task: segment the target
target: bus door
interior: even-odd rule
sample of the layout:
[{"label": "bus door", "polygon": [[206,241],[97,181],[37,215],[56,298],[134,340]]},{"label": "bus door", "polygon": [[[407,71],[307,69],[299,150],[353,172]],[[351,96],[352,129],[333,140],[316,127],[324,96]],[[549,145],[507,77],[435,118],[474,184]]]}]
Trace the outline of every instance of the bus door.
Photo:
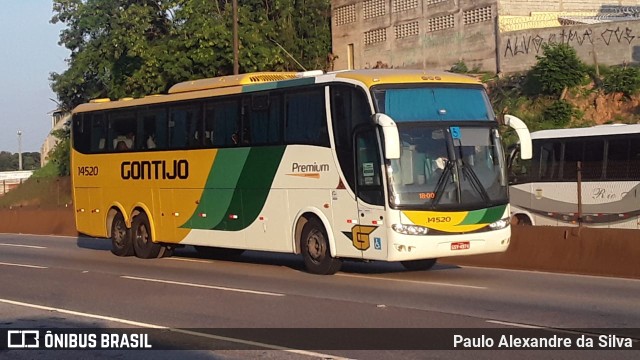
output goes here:
[{"label": "bus door", "polygon": [[387,259],[387,245],[385,237],[385,224],[384,193],[382,171],[382,160],[378,137],[377,128],[370,126],[366,126],[358,128],[354,134],[355,180],[357,200],[357,209],[358,223],[352,232],[354,246],[361,250],[363,258],[370,259]]}]

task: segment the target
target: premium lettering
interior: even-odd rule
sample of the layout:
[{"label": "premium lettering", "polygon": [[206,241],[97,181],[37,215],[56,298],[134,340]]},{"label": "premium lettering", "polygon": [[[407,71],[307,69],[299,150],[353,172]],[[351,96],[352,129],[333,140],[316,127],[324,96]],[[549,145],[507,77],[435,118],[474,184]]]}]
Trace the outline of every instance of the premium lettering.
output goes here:
[{"label": "premium lettering", "polygon": [[153,179],[160,180],[187,179],[189,175],[189,166],[188,161],[183,159],[170,161],[161,160],[147,161],[126,161],[121,163],[121,178],[125,180],[138,180]]},{"label": "premium lettering", "polygon": [[327,164],[318,164],[315,162],[312,164],[303,164],[295,163],[295,161],[292,165],[292,172],[304,173],[311,172],[328,172],[329,170],[329,165]]}]

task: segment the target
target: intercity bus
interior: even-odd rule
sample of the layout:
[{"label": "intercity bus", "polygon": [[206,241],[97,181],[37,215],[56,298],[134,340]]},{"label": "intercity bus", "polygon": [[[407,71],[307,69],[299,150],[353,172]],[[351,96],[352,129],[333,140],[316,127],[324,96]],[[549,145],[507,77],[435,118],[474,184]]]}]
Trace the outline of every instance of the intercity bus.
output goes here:
[{"label": "intercity bus", "polygon": [[[532,133],[533,149],[533,157],[531,161],[518,163],[517,159],[512,163],[510,172],[512,213],[512,223],[528,225],[572,226],[580,224],[590,227],[640,229],[640,142],[640,125],[613,124],[584,128],[545,130]],[[582,165],[578,172],[578,162]],[[581,181],[578,183],[579,172]]]},{"label": "intercity bus", "polygon": [[[411,270],[432,268],[438,257],[506,251],[510,240],[508,189],[506,164],[497,120],[482,84],[470,77],[442,72],[386,69],[325,73],[318,71],[299,73],[254,73],[183,82],[173,86],[167,94],[114,101],[99,99],[74,108],[72,123],[72,172],[77,231],[92,236],[110,238],[114,255],[147,258],[167,256],[178,246],[191,245],[203,253],[237,255],[246,249],[301,254],[308,272],[320,274],[336,273],[344,259],[398,261]],[[521,138],[524,158],[530,141],[528,130],[520,120],[507,114],[501,122],[514,128]]]}]

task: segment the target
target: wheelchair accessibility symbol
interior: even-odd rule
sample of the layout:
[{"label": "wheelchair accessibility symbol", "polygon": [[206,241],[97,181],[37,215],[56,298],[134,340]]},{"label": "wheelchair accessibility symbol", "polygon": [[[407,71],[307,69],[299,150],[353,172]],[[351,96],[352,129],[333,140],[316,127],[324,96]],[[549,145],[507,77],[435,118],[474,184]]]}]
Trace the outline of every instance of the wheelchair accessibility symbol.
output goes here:
[{"label": "wheelchair accessibility symbol", "polygon": [[381,238],[375,237],[374,240],[374,246],[375,250],[380,250],[382,249]]}]

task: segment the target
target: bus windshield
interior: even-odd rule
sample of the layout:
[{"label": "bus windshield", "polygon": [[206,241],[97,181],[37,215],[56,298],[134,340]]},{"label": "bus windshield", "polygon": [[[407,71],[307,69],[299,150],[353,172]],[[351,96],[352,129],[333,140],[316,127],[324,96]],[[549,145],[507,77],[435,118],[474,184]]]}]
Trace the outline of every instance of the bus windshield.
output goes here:
[{"label": "bus windshield", "polygon": [[494,115],[484,88],[480,86],[415,85],[399,87],[381,86],[373,89],[377,110],[390,116],[397,124],[402,146],[400,159],[389,161],[387,168],[390,186],[391,206],[402,208],[431,209],[445,209],[449,210],[477,208],[508,203],[508,197],[504,155]]},{"label": "bus windshield", "polygon": [[398,123],[420,121],[495,121],[495,116],[483,86],[454,87],[443,85],[435,86],[413,85],[400,88],[380,87],[372,89],[376,104],[377,111],[388,115]]}]

